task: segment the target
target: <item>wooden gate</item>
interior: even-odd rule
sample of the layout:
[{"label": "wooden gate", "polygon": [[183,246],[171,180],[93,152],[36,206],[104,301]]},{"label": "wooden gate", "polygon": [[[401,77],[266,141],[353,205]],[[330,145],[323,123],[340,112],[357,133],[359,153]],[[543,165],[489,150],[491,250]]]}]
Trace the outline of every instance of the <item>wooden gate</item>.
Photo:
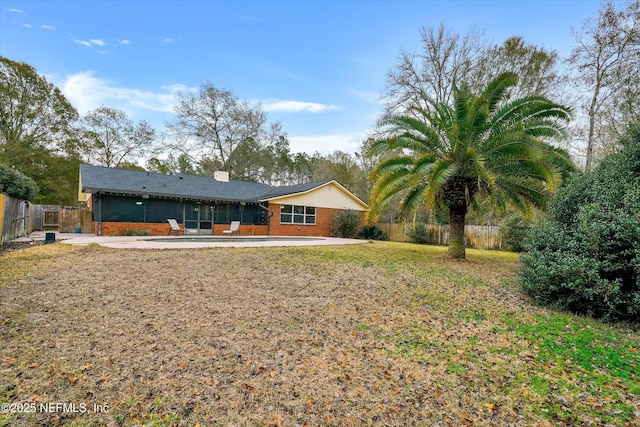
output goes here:
[{"label": "wooden gate", "polygon": [[44,230],[59,230],[60,226],[59,215],[60,217],[60,212],[57,210],[50,210],[44,209],[44,221],[43,226]]}]

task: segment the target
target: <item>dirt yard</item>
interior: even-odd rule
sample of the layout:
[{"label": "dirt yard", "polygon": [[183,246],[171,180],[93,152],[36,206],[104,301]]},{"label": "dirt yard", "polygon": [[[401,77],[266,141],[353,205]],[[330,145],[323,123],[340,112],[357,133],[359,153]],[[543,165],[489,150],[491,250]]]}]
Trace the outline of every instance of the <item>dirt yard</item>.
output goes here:
[{"label": "dirt yard", "polygon": [[7,404],[0,416],[0,425],[153,426],[333,426],[544,425],[555,424],[531,405],[538,398],[523,375],[533,369],[535,353],[528,342],[496,320],[508,316],[525,321],[535,314],[512,284],[516,256],[504,254],[496,259],[471,250],[468,262],[446,261],[445,249],[377,243],[345,247],[170,250],[118,250],[96,247],[69,247],[60,243],[14,251],[0,256],[0,402]]}]

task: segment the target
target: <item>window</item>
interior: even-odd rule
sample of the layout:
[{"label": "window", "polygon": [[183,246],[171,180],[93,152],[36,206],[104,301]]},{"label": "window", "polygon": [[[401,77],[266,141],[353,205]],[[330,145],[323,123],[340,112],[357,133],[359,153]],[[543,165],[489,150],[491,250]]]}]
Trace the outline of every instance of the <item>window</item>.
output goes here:
[{"label": "window", "polygon": [[316,224],[316,208],[307,206],[285,205],[281,205],[280,221],[281,223],[302,224]]}]

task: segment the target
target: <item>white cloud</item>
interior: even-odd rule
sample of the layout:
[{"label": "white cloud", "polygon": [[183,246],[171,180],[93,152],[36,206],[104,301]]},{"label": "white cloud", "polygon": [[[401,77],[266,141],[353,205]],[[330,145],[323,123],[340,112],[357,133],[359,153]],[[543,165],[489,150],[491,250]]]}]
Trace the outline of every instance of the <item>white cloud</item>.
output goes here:
[{"label": "white cloud", "polygon": [[8,10],[9,12],[21,14],[25,14],[24,10],[18,9],[13,8]]},{"label": "white cloud", "polygon": [[172,38],[165,38],[164,40],[163,38],[163,43],[168,44],[174,43],[176,41]]},{"label": "white cloud", "polygon": [[81,46],[86,47],[90,47],[92,46],[90,42],[82,40],[74,39],[72,39],[75,43]]},{"label": "white cloud", "polygon": [[[107,45],[108,44],[104,41],[100,39],[81,40],[77,39],[72,39],[75,43],[83,47],[87,47],[88,48],[96,46],[103,47]],[[100,51],[99,53],[104,53],[104,51]]]},{"label": "white cloud", "polygon": [[289,136],[291,152],[305,152],[311,154],[317,151],[324,155],[339,150],[344,152],[353,153],[359,150],[361,142],[367,138],[367,131],[361,131],[359,132],[352,132],[340,134],[296,136]]},{"label": "white cloud", "polygon": [[131,44],[131,41],[126,39],[123,40],[122,41],[121,39],[120,44],[124,45],[128,45]]},{"label": "white cloud", "polygon": [[41,28],[49,30],[56,30],[56,27],[55,27],[51,25],[42,25]]},{"label": "white cloud", "polygon": [[289,100],[277,100],[273,101],[268,101],[263,104],[263,109],[268,112],[285,112],[289,113],[306,112],[316,113],[330,111],[340,110],[341,108],[335,105],[310,102],[306,102]]},{"label": "white cloud", "polygon": [[145,112],[135,113],[140,110],[166,113],[173,112],[173,107],[175,103],[175,95],[178,91],[194,89],[180,84],[171,85],[161,87],[159,91],[145,90],[131,88],[119,87],[108,80],[96,77],[95,72],[85,71],[60,78],[51,77],[51,81],[58,86],[66,97],[78,110],[81,115],[102,105],[106,105],[110,107],[119,109],[133,115],[145,118]]},{"label": "white cloud", "polygon": [[30,24],[25,23],[21,25],[25,26],[24,27],[28,28],[32,28],[32,25]]}]

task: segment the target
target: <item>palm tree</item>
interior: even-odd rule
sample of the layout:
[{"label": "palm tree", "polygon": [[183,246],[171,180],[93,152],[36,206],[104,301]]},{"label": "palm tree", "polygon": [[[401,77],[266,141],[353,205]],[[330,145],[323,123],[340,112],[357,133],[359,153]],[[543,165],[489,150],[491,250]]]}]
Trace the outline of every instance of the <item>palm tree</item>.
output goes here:
[{"label": "palm tree", "polygon": [[552,147],[545,140],[563,137],[570,114],[570,109],[541,96],[531,96],[509,101],[509,89],[517,84],[517,74],[506,72],[495,77],[479,95],[472,94],[467,84],[454,87],[453,105],[438,103],[423,95],[423,105],[414,107],[402,114],[394,114],[382,120],[386,136],[372,143],[372,150],[374,154],[391,153],[391,157],[377,165],[370,176],[375,183],[371,196],[367,220],[372,223],[380,216],[386,204],[397,194],[401,195],[400,210],[404,218],[422,204],[432,209],[438,204],[448,208],[450,216],[450,232],[449,255],[454,258],[465,258],[464,233],[465,216],[476,195],[484,194],[501,207],[509,201],[524,211],[532,206],[543,206],[550,195],[575,167],[565,151]]}]

